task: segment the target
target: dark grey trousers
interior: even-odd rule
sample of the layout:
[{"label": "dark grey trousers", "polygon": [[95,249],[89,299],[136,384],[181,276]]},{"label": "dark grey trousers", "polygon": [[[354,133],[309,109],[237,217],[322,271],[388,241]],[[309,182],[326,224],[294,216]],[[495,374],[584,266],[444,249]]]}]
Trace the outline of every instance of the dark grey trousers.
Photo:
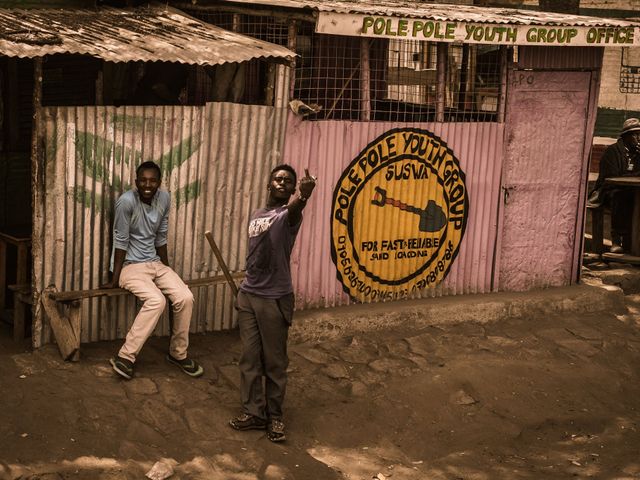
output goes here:
[{"label": "dark grey trousers", "polygon": [[[242,349],[239,365],[241,377],[241,399],[244,412],[263,419],[282,417],[282,407],[286,389],[288,360],[287,349],[288,330],[292,320],[294,305],[294,294],[276,299],[269,299],[240,291],[237,298],[236,305]],[[263,392],[262,376],[265,376],[265,387]]]}]

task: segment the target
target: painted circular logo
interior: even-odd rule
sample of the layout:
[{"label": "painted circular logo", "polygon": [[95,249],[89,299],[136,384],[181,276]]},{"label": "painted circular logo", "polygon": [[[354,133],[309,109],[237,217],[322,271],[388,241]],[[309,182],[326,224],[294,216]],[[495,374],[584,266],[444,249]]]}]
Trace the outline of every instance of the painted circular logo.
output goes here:
[{"label": "painted circular logo", "polygon": [[405,298],[416,290],[436,286],[446,277],[457,254],[465,231],[468,208],[468,199],[464,173],[452,151],[443,140],[426,130],[410,128],[389,130],[367,146],[344,171],[335,188],[333,198],[331,231],[332,241],[332,257],[337,269],[337,276],[347,293],[355,300],[363,302],[391,300]]}]

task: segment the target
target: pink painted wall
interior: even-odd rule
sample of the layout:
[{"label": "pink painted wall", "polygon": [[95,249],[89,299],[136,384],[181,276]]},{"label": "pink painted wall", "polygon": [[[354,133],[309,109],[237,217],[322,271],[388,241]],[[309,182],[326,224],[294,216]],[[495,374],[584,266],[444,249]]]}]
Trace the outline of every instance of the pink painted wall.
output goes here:
[{"label": "pink painted wall", "polygon": [[351,302],[336,277],[336,269],[330,255],[331,241],[330,236],[332,199],[334,188],[345,167],[372,141],[385,132],[398,127],[414,127],[428,130],[443,139],[453,151],[466,175],[466,185],[469,197],[469,210],[466,231],[457,257],[447,277],[439,287],[418,292],[420,297],[429,296],[488,292],[492,290],[493,268],[497,229],[504,125],[495,123],[443,123],[403,124],[382,122],[303,121],[291,114],[288,123],[284,157],[284,161],[293,165],[302,173],[306,167],[318,178],[318,186],[305,211],[305,220],[297,241],[292,260],[292,269],[299,308],[342,305]]}]

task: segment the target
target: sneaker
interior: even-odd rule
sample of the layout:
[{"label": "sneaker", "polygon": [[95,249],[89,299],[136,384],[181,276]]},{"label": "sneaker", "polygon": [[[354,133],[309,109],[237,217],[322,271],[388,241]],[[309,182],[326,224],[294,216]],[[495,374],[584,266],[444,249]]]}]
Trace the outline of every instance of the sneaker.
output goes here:
[{"label": "sneaker", "polygon": [[119,356],[117,356],[110,359],[109,361],[114,371],[119,375],[127,380],[129,380],[133,377],[134,373],[134,366],[133,362]]},{"label": "sneaker", "polygon": [[267,427],[267,437],[270,441],[275,442],[281,442],[286,439],[285,432],[285,427],[284,422],[280,419],[272,419],[269,423]]},{"label": "sneaker", "polygon": [[248,414],[244,413],[234,418],[229,421],[229,425],[236,430],[250,430],[252,429],[261,430],[265,429],[267,425],[266,421],[258,417]]},{"label": "sneaker", "polygon": [[173,357],[169,354],[167,354],[166,359],[169,363],[173,364],[179,367],[183,372],[192,377],[199,377],[203,375],[204,371],[203,367],[194,360],[187,357],[187,358],[180,360]]},{"label": "sneaker", "polygon": [[610,248],[610,253],[619,254],[625,253],[624,252],[624,250],[622,246],[614,243]]}]

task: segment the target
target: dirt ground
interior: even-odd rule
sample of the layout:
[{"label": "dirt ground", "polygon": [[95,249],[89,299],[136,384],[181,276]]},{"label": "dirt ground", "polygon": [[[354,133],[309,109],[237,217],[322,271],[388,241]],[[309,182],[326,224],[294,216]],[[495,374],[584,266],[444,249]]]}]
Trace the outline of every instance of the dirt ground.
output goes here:
[{"label": "dirt ground", "polygon": [[640,295],[626,295],[627,315],[610,314],[538,316],[483,325],[471,323],[429,327],[413,332],[373,332],[320,343],[290,345],[290,383],[286,403],[287,442],[273,445],[261,431],[237,432],[227,426],[227,420],[238,412],[238,336],[232,332],[192,336],[191,353],[206,367],[205,377],[193,380],[163,361],[167,338],[152,338],[141,353],[135,379],[127,383],[115,377],[106,361],[119,347],[119,342],[84,345],[81,363],[62,363],[54,345],[30,353],[3,340],[0,347],[0,479],[140,479],[161,458],[174,467],[173,479],[300,479],[483,480],[597,478],[622,480],[640,478]]}]

